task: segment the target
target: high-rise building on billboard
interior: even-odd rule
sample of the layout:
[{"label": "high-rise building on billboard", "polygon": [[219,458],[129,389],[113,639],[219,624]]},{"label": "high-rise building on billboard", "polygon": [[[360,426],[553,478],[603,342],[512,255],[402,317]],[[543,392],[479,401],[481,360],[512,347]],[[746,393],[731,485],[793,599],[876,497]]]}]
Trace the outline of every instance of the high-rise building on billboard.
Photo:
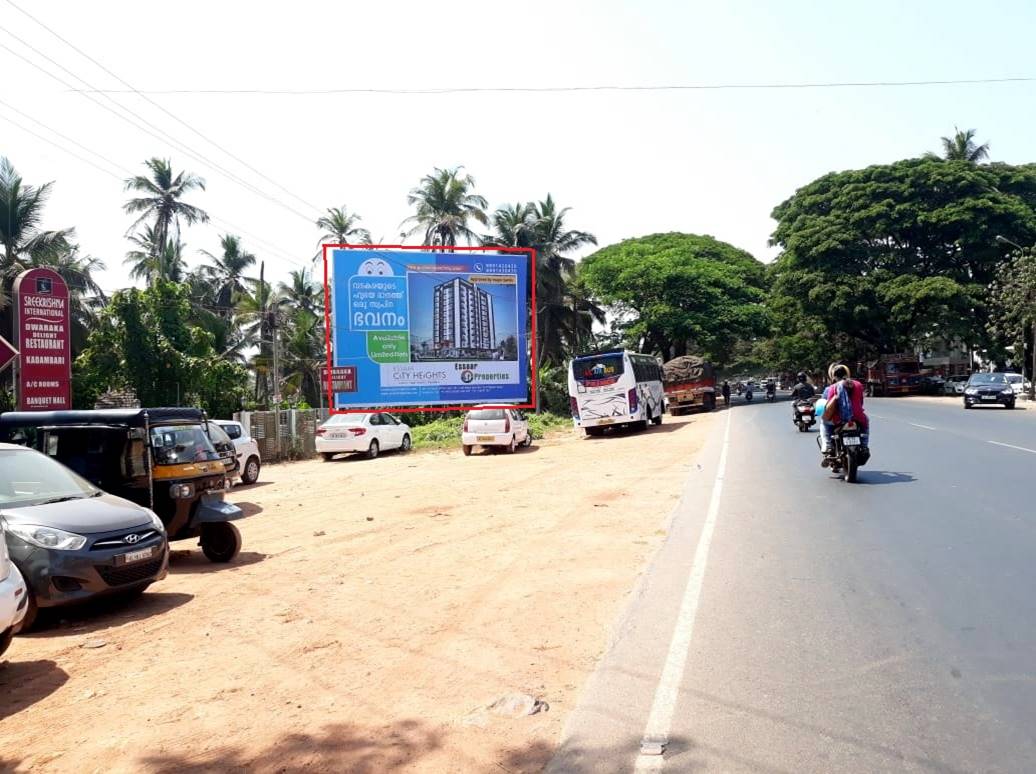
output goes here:
[{"label": "high-rise building on billboard", "polygon": [[468,281],[458,278],[437,285],[434,290],[432,329],[435,349],[476,350],[492,350],[497,346],[493,304],[490,294]]}]

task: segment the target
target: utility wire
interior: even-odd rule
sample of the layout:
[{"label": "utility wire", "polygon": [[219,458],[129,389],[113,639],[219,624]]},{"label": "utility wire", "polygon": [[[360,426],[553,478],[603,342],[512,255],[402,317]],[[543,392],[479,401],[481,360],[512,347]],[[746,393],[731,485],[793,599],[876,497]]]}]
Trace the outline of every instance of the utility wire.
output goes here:
[{"label": "utility wire", "polygon": [[[0,118],[30,134],[89,165],[120,182],[125,182],[120,176],[61,144],[23,125],[0,112]],[[275,253],[275,257],[293,264],[301,268],[306,268],[306,265],[289,257],[292,253],[222,218],[210,215],[210,220],[219,223],[238,233],[266,246],[267,249]],[[73,140],[47,124],[0,99],[0,103],[48,131],[70,142],[116,169],[132,174],[118,163],[78,142]]]},{"label": "utility wire", "polygon": [[[88,90],[76,89],[72,84],[1,42],[0,47],[75,92],[80,94],[137,129],[161,141],[170,143],[179,150],[192,158],[217,170],[232,181],[261,197],[293,213],[309,223],[314,222],[314,218],[275,198],[178,140],[132,110],[122,105],[102,91],[97,91],[91,84],[81,77],[5,28],[0,26],[1,30],[24,46],[74,78],[87,86]],[[117,110],[99,101],[93,95],[95,91],[118,108]],[[137,121],[127,117],[124,113],[134,117]]]},{"label": "utility wire", "polygon": [[304,205],[320,213],[321,208],[311,204],[207,136],[190,124],[186,122],[157,102],[135,88],[129,83],[40,20],[10,0],[6,0],[8,4],[38,25],[127,88],[131,93],[135,94],[167,115],[208,143]]},{"label": "utility wire", "polygon": [[[1014,77],[926,80],[816,82],[792,82],[788,83],[770,82],[748,83],[629,85],[588,85],[525,87],[448,87],[426,88],[341,88],[315,89],[162,89],[135,90],[131,93],[145,95],[281,95],[292,96],[353,94],[416,95],[511,93],[646,92],[748,90],[797,90],[816,89],[917,87],[1020,83],[1036,83],[1036,77],[1021,76]],[[101,93],[130,93],[123,90],[105,90]]]}]

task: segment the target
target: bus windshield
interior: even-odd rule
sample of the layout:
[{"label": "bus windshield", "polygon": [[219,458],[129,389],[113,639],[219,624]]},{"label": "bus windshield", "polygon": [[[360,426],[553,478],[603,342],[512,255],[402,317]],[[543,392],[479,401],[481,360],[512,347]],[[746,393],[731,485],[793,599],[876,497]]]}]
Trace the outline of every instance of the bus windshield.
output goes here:
[{"label": "bus windshield", "polygon": [[614,379],[622,375],[624,371],[623,358],[622,353],[612,353],[606,355],[577,358],[572,361],[572,371],[574,379],[578,382],[583,383],[590,381],[609,379]]}]

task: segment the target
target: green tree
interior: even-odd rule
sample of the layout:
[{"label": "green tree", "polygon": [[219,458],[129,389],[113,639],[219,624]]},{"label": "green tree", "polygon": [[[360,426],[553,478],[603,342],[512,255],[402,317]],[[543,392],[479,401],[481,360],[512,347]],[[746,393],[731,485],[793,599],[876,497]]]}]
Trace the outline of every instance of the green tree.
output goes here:
[{"label": "green tree", "polygon": [[209,259],[209,263],[201,268],[201,273],[212,285],[212,300],[221,314],[229,317],[238,298],[245,292],[244,279],[244,272],[256,263],[256,256],[243,248],[240,237],[230,234],[220,236],[221,251],[218,256],[204,250],[199,251]]},{"label": "green tree", "polygon": [[765,292],[765,271],[763,265],[746,252],[708,236],[677,233],[666,233],[631,239],[606,247],[583,259],[578,274],[597,297],[610,306],[631,345],[660,354],[666,359],[692,351],[706,356],[721,366],[728,361],[737,342],[765,333],[766,317],[763,307]]},{"label": "green tree", "polygon": [[976,133],[975,129],[960,130],[955,126],[955,134],[951,137],[942,137],[941,141],[943,148],[943,158],[947,160],[954,160],[975,163],[988,159],[990,146],[987,142],[979,145],[974,140]]},{"label": "green tree", "polygon": [[284,299],[271,284],[265,280],[265,264],[261,262],[259,278],[246,280],[249,289],[238,299],[236,311],[243,335],[249,344],[259,349],[252,359],[252,367],[255,374],[254,398],[259,403],[270,404],[274,395],[278,393],[280,388],[273,370],[274,362],[274,338],[278,337],[277,342],[279,347],[285,319]]},{"label": "green tree", "polygon": [[461,167],[450,169],[435,168],[433,173],[426,175],[408,196],[407,203],[415,208],[415,214],[402,222],[401,226],[412,225],[403,235],[409,236],[419,232],[424,232],[423,241],[427,245],[455,246],[460,238],[469,243],[478,241],[477,235],[471,228],[472,221],[488,226],[488,218],[485,212],[488,205],[485,198],[472,192],[476,181],[470,174],[460,175]]},{"label": "green tree", "polygon": [[988,334],[988,288],[1004,261],[1005,249],[995,241],[1000,232],[1026,242],[1036,239],[1036,166],[980,165],[922,158],[825,175],[802,188],[772,212],[777,225],[771,241],[783,250],[771,269],[773,286],[768,307],[786,352],[799,348],[824,357],[833,350],[848,361],[863,360],[883,352],[900,351],[937,335],[992,349],[997,345]]},{"label": "green tree", "polygon": [[124,203],[124,212],[139,216],[131,226],[127,233],[131,232],[146,221],[150,221],[153,230],[149,243],[156,254],[169,243],[176,244],[180,242],[180,221],[188,225],[207,222],[209,218],[204,210],[180,200],[192,191],[205,189],[205,182],[201,177],[182,171],[176,175],[168,159],[152,158],[144,162],[150,174],[131,177],[125,181],[125,191],[142,194]]},{"label": "green tree", "polygon": [[[371,236],[368,230],[357,225],[362,218],[355,213],[349,213],[345,204],[340,207],[327,209],[326,214],[317,219],[316,224],[323,232],[317,245],[326,243],[343,244],[371,244]],[[318,252],[314,258],[320,258],[322,253]]]},{"label": "green tree", "polygon": [[186,263],[183,257],[184,244],[181,240],[159,242],[155,228],[147,224],[142,231],[127,237],[137,248],[127,252],[124,263],[130,266],[130,277],[134,279],[143,279],[147,285],[159,280],[179,282],[184,279],[186,272]]},{"label": "green tree", "polygon": [[280,282],[278,290],[280,296],[289,307],[303,310],[311,314],[323,313],[323,287],[312,279],[312,276],[306,268],[290,271],[288,283]]},{"label": "green tree", "polygon": [[[1022,361],[1022,371],[1026,371],[1026,360],[1029,365],[1030,399],[1036,400],[1036,250],[1030,248],[1017,251],[993,284],[991,291],[991,302],[995,312],[990,319],[991,333],[1012,343],[1016,354],[1016,361]],[[1025,352],[1028,343],[1030,358],[1025,358]]]},{"label": "green tree", "polygon": [[244,369],[220,356],[214,349],[212,335],[191,323],[192,311],[185,285],[157,279],[151,286],[143,290],[134,288],[118,291],[101,312],[83,353],[77,358],[74,373],[76,404],[82,407],[91,407],[98,396],[106,390],[116,388],[131,388],[144,406],[199,405],[214,416],[227,416],[239,406],[248,376]]}]

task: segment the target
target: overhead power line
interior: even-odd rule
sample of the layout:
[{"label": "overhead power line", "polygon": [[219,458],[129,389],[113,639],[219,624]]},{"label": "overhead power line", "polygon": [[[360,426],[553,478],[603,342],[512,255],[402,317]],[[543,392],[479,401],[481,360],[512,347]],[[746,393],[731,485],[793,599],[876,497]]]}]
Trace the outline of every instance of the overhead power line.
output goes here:
[{"label": "overhead power line", "polygon": [[[113,168],[127,174],[133,174],[119,163],[72,139],[47,124],[0,99],[0,104],[15,112],[49,132],[73,144]],[[0,118],[10,123],[25,132],[45,142],[91,166],[122,183],[124,179],[110,169],[103,167],[68,147],[29,128],[1,112]],[[222,224],[237,233],[247,237],[256,243],[263,245],[277,258],[302,268],[307,268],[306,265],[290,257],[291,252],[268,241],[250,232],[231,222],[219,217],[210,215],[210,220]]]},{"label": "overhead power line", "polygon": [[42,21],[19,6],[11,0],[6,0],[8,4],[103,71],[119,82],[131,93],[135,94],[164,113],[202,139],[254,173],[304,205],[320,213],[322,209],[311,204],[207,136],[190,124],[186,122],[157,102],[135,88],[129,83],[100,62],[68,40]]},{"label": "overhead power line", "polygon": [[[280,95],[292,96],[356,94],[418,95],[505,93],[641,92],[746,90],[796,90],[819,89],[953,86],[991,84],[1028,83],[1036,82],[1036,76],[957,79],[815,82],[768,82],[746,83],[625,85],[612,84],[556,86],[525,86],[397,88],[333,88],[267,89],[263,88],[189,89],[156,89],[135,90],[131,92],[143,95]],[[101,90],[101,93],[130,93],[126,90]]]},{"label": "overhead power line", "polygon": [[[134,111],[126,107],[106,94],[98,90],[86,80],[1,25],[0,30],[33,52],[86,86],[88,89],[78,89],[62,77],[56,75],[28,57],[0,42],[0,47],[73,91],[88,99],[140,131],[159,140],[170,144],[193,159],[209,166],[218,171],[233,182],[266,200],[285,209],[310,223],[314,222],[314,216],[304,213],[268,194],[174,137]],[[98,93],[116,107],[114,108],[98,100],[93,93]]]}]

